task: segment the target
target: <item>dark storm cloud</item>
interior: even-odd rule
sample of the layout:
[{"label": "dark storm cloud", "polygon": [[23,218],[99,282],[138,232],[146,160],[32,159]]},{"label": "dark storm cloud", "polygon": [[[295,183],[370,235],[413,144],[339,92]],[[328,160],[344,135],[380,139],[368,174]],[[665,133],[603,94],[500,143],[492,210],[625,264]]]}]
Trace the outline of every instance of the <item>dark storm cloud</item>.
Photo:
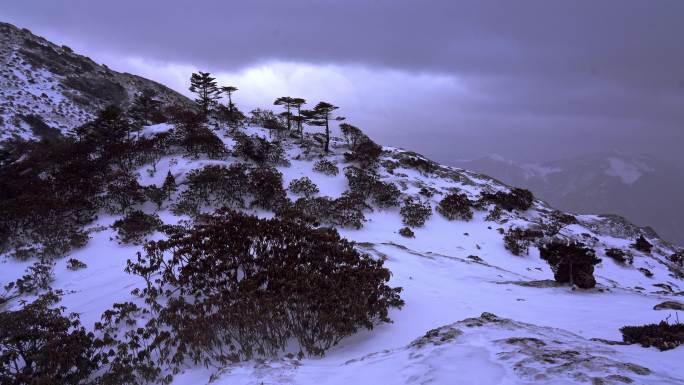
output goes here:
[{"label": "dark storm cloud", "polygon": [[[268,61],[281,61],[388,68],[415,74],[431,73],[458,77],[467,87],[470,98],[444,90],[411,106],[414,112],[402,111],[402,121],[391,123],[403,131],[396,138],[406,137],[406,146],[425,135],[425,129],[416,129],[428,119],[429,131],[437,137],[421,141],[422,150],[447,161],[455,144],[447,140],[454,126],[469,127],[471,131],[460,129],[458,133],[483,146],[477,150],[506,152],[506,148],[525,148],[522,142],[532,142],[538,151],[548,145],[548,157],[560,151],[598,150],[611,145],[654,152],[672,152],[684,142],[684,1],[553,1],[399,1],[172,1],[168,0],[72,1],[5,0],[0,6],[2,18],[48,36],[56,36],[80,46],[86,53],[106,51],[111,55],[120,54],[193,65],[213,71],[233,71]],[[388,133],[389,127],[375,128],[380,136]],[[507,138],[492,146],[491,137]],[[373,96],[383,97],[381,89]]]}]

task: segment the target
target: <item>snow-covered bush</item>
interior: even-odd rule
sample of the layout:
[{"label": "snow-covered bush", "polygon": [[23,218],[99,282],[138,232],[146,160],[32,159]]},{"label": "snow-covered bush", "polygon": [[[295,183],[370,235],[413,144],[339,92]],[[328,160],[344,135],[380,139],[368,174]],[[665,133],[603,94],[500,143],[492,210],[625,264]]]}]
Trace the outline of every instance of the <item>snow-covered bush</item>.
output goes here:
[{"label": "snow-covered bush", "polygon": [[411,227],[420,227],[424,225],[427,220],[432,214],[432,209],[429,202],[420,200],[415,200],[411,198],[406,198],[403,203],[400,212],[404,224]]},{"label": "snow-covered bush", "polygon": [[289,185],[289,189],[292,193],[309,197],[316,195],[319,191],[318,187],[315,184],[311,179],[305,176],[301,178],[292,180]]},{"label": "snow-covered bush", "polygon": [[519,210],[524,211],[530,208],[534,201],[534,196],[530,191],[518,188],[514,188],[509,192],[498,191],[495,193],[483,192],[480,199],[484,202],[492,203],[508,211]]},{"label": "snow-covered bush", "polygon": [[184,148],[186,152],[194,158],[198,158],[203,155],[207,156],[211,159],[224,159],[229,153],[221,139],[209,128],[200,125],[181,129],[176,129],[173,131],[177,132],[177,144]]},{"label": "snow-covered bush", "polygon": [[655,347],[662,351],[673,349],[680,345],[684,344],[684,324],[668,324],[665,320],[657,324],[649,324],[641,326],[623,326],[620,330],[623,336],[623,341],[629,343],[637,343],[644,347]]},{"label": "snow-covered bush", "polygon": [[449,220],[462,219],[467,221],[473,218],[473,213],[471,209],[472,203],[465,194],[451,193],[443,198],[439,203],[436,208],[437,211]]},{"label": "snow-covered bush", "polygon": [[578,242],[568,242],[561,240],[555,240],[540,246],[540,257],[549,263],[554,273],[555,280],[560,283],[569,283],[583,289],[592,288],[596,285],[596,281],[593,275],[595,265],[602,261],[595,256],[595,251]]},{"label": "snow-covered bush", "polygon": [[112,228],[117,231],[117,237],[121,243],[126,243],[139,244],[143,242],[146,236],[157,230],[162,224],[162,222],[156,214],[147,214],[138,210],[128,212],[123,218],[117,220],[112,224]]},{"label": "snow-covered bush", "polygon": [[140,293],[151,306],[152,317],[149,340],[155,340],[155,350],[148,353],[160,355],[158,362],[173,362],[177,367],[188,361],[222,364],[246,358],[272,355],[296,342],[302,354],[320,355],[343,338],[362,328],[372,328],[376,322],[389,322],[388,309],[404,305],[399,295],[401,289],[387,286],[390,274],[381,261],[356,251],[352,243],[340,237],[336,230],[329,228],[315,228],[283,219],[264,219],[224,210],[205,217],[202,223],[189,228],[178,227],[170,230],[168,240],[149,243],[135,262],[129,262],[128,271],[142,277],[148,288]]},{"label": "snow-covered bush", "polygon": [[314,163],[313,170],[315,171],[330,176],[334,176],[339,173],[339,169],[335,163],[326,159],[322,159]]}]

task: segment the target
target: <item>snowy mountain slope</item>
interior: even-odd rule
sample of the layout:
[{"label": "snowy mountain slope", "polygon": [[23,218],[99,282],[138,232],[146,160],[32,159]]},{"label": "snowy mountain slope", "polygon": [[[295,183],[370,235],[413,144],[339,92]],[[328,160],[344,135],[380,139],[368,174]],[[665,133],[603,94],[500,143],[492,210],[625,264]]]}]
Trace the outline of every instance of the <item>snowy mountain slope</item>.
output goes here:
[{"label": "snowy mountain slope", "polygon": [[15,135],[27,137],[53,135],[58,132],[63,132],[93,119],[96,113],[107,105],[114,104],[124,106],[128,105],[136,94],[145,90],[153,90],[156,94],[156,98],[166,104],[187,104],[189,100],[171,89],[150,80],[129,74],[116,72],[85,57],[74,53],[69,47],[56,45],[24,29],[20,29],[10,24],[0,22],[0,140]]},{"label": "snowy mountain slope", "polygon": [[454,165],[487,174],[511,184],[528,188],[540,197],[556,207],[573,212],[609,213],[622,215],[642,226],[650,226],[664,238],[678,244],[684,244],[684,220],[681,214],[684,212],[684,200],[680,199],[684,192],[684,172],[681,168],[650,156],[642,155],[632,155],[616,152],[612,152],[547,162],[540,164],[522,164],[507,160],[499,156],[490,156],[468,161],[456,161]]},{"label": "snowy mountain slope", "polygon": [[[684,356],[684,348],[661,352],[653,348],[609,344],[597,340],[620,340],[619,327],[658,322],[674,312],[652,310],[655,305],[668,300],[681,300],[684,284],[677,267],[667,258],[676,251],[671,245],[635,226],[615,218],[590,215],[577,216],[578,223],[563,225],[558,236],[585,241],[603,259],[596,269],[597,289],[576,290],[553,283],[553,274],[535,246],[527,256],[514,256],[505,248],[500,229],[543,227],[554,221],[554,210],[538,199],[528,211],[503,212],[498,220],[487,219],[490,208],[475,211],[473,220],[448,220],[435,211],[424,227],[414,228],[415,238],[405,238],[397,233],[403,224],[398,208],[375,208],[367,211],[362,229],[339,228],[341,235],[357,242],[357,248],[385,261],[392,274],[391,285],[403,287],[404,308],[390,311],[391,322],[346,338],[322,358],[273,358],[208,369],[189,366],[175,377],[174,384],[207,383],[212,375],[218,384],[312,384],[363,383],[367,384],[450,383],[486,384],[549,383],[621,383],[684,384],[680,364]],[[140,278],[123,272],[127,262],[142,247],[118,244],[110,226],[119,216],[101,215],[90,227],[89,244],[56,261],[54,288],[66,292],[61,302],[69,311],[78,312],[84,325],[91,327],[114,302],[137,301],[130,291],[143,285]],[[377,172],[382,181],[395,184],[404,196],[419,197],[421,189],[433,192],[428,199],[432,208],[450,191],[459,190],[474,200],[483,192],[508,191],[509,187],[487,176],[460,169],[437,165],[418,155],[399,149],[385,147]],[[312,170],[315,161],[324,158],[336,163],[340,169],[352,165],[342,156],[349,148],[339,139],[333,140],[332,153],[327,155],[302,144],[298,138],[284,138],[282,142],[289,165],[276,167],[283,175],[284,186],[294,179],[307,176],[320,188],[319,196],[338,197],[349,188],[343,172],[331,177]],[[160,159],[154,171],[149,163],[136,171],[140,184],[161,186],[169,170],[181,185],[190,171],[211,164],[231,164],[245,160],[231,155],[222,159],[194,158],[179,153]],[[634,264],[621,266],[605,256],[606,248],[628,249],[641,233],[655,246],[650,254],[632,250]],[[0,271],[0,282],[7,283],[21,276],[32,261],[3,260]],[[173,215],[167,201],[158,213],[166,224],[176,223],[189,217]],[[221,126],[216,132],[230,151],[235,148],[235,139]],[[70,257],[85,262],[88,268],[71,272],[65,266]],[[242,131],[269,139],[268,130],[250,126]],[[145,128],[147,134],[172,129],[167,124]],[[140,207],[149,213],[157,210],[149,201]],[[247,211],[268,218],[274,213],[257,210]],[[6,306],[18,307],[17,300]],[[152,239],[164,237],[158,232]]]}]

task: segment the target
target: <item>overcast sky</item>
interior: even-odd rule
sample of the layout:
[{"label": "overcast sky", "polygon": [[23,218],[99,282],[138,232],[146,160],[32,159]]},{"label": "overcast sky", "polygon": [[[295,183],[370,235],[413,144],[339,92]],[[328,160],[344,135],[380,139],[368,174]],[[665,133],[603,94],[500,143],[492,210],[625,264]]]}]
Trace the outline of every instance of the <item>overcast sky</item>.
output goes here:
[{"label": "overcast sky", "polygon": [[383,144],[410,148],[442,162],[494,153],[519,161],[544,160],[614,149],[649,153],[672,160],[680,160],[684,141],[684,0],[493,1],[419,0],[258,1],[140,0],[95,1],[87,0],[1,0],[0,18],[76,50],[117,70],[138,74],[158,81],[186,94],[190,74],[198,69],[215,73],[222,83],[239,87],[234,100],[243,110],[270,105],[276,96],[301,96],[313,103],[323,99],[341,107],[339,112]]}]

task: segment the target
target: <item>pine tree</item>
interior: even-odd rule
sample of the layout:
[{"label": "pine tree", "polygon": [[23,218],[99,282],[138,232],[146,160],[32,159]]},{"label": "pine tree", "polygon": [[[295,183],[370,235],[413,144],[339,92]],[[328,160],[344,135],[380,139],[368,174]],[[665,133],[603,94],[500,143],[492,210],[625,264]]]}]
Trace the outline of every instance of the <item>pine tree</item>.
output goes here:
[{"label": "pine tree", "polygon": [[313,110],[306,110],[302,112],[306,119],[308,124],[314,126],[325,126],[325,140],[324,151],[329,152],[330,133],[329,120],[335,120],[340,121],[346,118],[339,116],[333,117],[333,111],[340,108],[329,103],[321,101],[315,106]]},{"label": "pine tree", "polygon": [[302,98],[293,98],[293,107],[297,109],[297,115],[292,117],[294,119],[292,119],[297,125],[298,131],[301,138],[303,135],[303,125],[304,119],[301,112],[301,108],[305,103],[306,105],[306,100]]},{"label": "pine tree", "polygon": [[136,95],[129,110],[129,115],[141,125],[148,125],[154,118],[160,114],[161,102],[155,99],[156,95],[155,91],[150,89],[146,89]]},{"label": "pine tree", "polygon": [[189,89],[192,92],[197,94],[198,96],[195,100],[201,110],[204,117],[206,118],[210,109],[220,97],[221,92],[218,87],[215,78],[210,76],[210,73],[206,73],[199,71],[201,72],[191,74],[191,85]]},{"label": "pine tree", "polygon": [[177,186],[174,177],[169,170],[162,186],[162,189],[165,194],[167,199],[171,199],[171,195],[177,190]]},{"label": "pine tree", "polygon": [[280,97],[275,100],[274,105],[281,105],[285,108],[285,112],[280,115],[285,117],[288,131],[291,130],[291,125],[292,117],[291,109],[294,107],[295,99],[291,97]]},{"label": "pine tree", "polygon": [[224,93],[227,94],[229,100],[228,107],[231,112],[233,111],[234,107],[233,103],[232,102],[232,93],[238,90],[238,88],[233,86],[224,86],[219,89]]}]

